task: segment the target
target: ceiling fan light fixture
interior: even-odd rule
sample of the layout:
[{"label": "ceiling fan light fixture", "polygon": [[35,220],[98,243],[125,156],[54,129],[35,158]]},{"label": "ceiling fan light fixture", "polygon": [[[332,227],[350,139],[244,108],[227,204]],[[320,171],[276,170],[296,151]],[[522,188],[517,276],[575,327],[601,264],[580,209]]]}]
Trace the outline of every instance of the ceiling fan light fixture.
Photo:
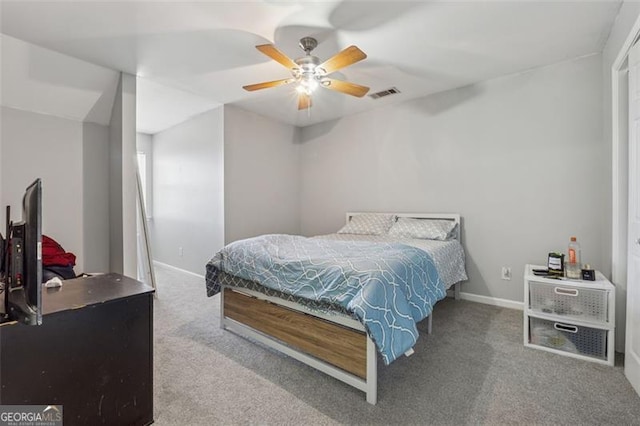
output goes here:
[{"label": "ceiling fan light fixture", "polygon": [[293,60],[279,50],[273,44],[267,44],[255,46],[259,51],[290,70],[292,78],[273,81],[243,86],[245,90],[251,91],[280,86],[296,82],[296,90],[298,94],[298,110],[311,108],[311,94],[320,86],[342,93],[357,97],[362,97],[369,91],[368,87],[328,77],[330,74],[364,59],[368,56],[356,46],[349,46],[323,62],[317,57],[311,54],[317,45],[317,40],[312,37],[303,37],[300,41],[300,47],[305,51],[305,56]]},{"label": "ceiling fan light fixture", "polygon": [[300,93],[304,93],[310,95],[318,88],[319,84],[317,80],[313,76],[305,75],[300,80],[298,85],[295,89]]}]

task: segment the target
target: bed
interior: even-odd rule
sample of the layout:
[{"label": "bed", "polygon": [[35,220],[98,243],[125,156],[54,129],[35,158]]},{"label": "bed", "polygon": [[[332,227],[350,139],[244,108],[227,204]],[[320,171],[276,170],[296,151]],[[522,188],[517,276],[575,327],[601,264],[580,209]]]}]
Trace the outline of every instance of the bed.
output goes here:
[{"label": "bed", "polygon": [[[451,224],[450,231],[442,241],[429,241],[402,234],[389,235],[385,232],[377,235],[351,234],[348,227],[373,215],[368,213],[347,213],[347,225],[337,233],[309,238],[280,235],[261,236],[228,245],[207,264],[207,295],[221,294],[220,327],[264,344],[365,392],[367,401],[374,405],[377,400],[377,372],[378,352],[386,365],[402,355],[410,355],[417,336],[416,321],[425,318],[430,334],[433,305],[443,298],[447,289],[454,287],[454,297],[458,295],[460,282],[466,280],[463,249],[460,243],[461,227],[460,215],[454,214],[407,214],[379,213],[380,217],[392,215],[394,223],[422,220]],[[334,292],[332,286],[313,287],[315,281],[326,281],[327,273],[339,281],[352,272],[344,272],[351,266],[368,274],[361,274]],[[278,261],[292,251],[287,244],[295,248],[296,255],[303,251],[304,256],[283,264]],[[271,270],[254,270],[254,263],[266,263],[271,269],[275,265],[283,277],[274,277]],[[375,315],[391,315],[395,315],[392,329],[378,329],[387,318]],[[404,298],[395,298],[399,288],[406,285],[404,291],[412,297],[404,306]],[[378,274],[377,269],[388,264],[396,266]],[[380,307],[375,305],[393,300],[392,306]],[[362,288],[368,288],[365,298],[361,292]],[[300,270],[295,269],[298,262],[304,265]],[[387,282],[390,274],[400,274]],[[376,270],[375,275],[368,275],[370,270]],[[349,293],[346,297],[337,291]],[[322,250],[319,257],[315,251]]]}]

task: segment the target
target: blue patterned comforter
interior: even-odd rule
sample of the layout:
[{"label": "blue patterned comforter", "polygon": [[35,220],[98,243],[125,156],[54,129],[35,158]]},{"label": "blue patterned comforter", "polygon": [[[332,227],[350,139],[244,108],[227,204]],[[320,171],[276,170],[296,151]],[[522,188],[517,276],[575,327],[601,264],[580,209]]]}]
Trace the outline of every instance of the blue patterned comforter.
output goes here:
[{"label": "blue patterned comforter", "polygon": [[435,303],[445,297],[445,286],[440,278],[431,256],[422,250],[402,244],[353,241],[335,241],[287,235],[266,235],[230,243],[215,255],[207,265],[208,295],[212,296],[221,290],[217,278],[217,271],[221,271],[297,297],[341,306],[361,321],[383,358],[386,365],[392,362],[415,344],[418,337],[416,323],[429,316]]}]

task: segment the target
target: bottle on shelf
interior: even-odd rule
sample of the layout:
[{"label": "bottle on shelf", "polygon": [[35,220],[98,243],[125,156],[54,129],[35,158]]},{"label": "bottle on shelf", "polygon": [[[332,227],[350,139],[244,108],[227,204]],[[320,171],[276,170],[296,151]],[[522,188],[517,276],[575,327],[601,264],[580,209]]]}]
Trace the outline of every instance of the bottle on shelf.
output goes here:
[{"label": "bottle on shelf", "polygon": [[568,254],[566,262],[566,277],[572,279],[581,279],[581,259],[580,246],[575,236],[571,238],[568,248]]}]

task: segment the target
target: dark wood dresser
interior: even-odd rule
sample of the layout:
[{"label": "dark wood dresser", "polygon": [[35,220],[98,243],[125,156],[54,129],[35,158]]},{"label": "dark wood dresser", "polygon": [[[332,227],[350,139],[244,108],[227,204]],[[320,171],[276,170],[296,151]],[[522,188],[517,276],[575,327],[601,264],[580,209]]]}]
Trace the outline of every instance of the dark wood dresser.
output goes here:
[{"label": "dark wood dresser", "polygon": [[63,281],[63,287],[50,289],[43,288],[43,321],[41,326],[26,326],[15,322],[0,325],[0,405],[62,405],[64,425],[145,425],[153,423],[153,288],[132,279],[114,273]]}]

